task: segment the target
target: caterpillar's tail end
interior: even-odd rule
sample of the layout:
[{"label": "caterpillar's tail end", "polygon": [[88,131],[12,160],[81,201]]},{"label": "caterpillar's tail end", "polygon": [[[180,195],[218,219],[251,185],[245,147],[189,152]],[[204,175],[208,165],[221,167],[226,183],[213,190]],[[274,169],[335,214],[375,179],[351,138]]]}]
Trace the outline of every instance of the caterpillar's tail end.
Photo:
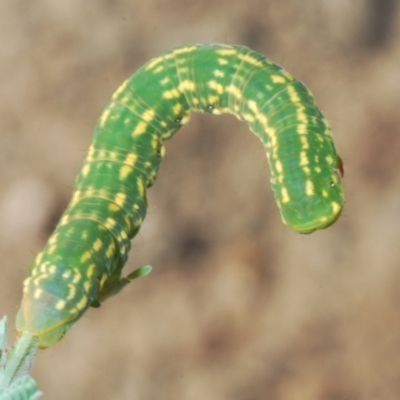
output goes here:
[{"label": "caterpillar's tail end", "polygon": [[28,332],[38,340],[39,348],[47,348],[52,346],[62,339],[73,323],[73,322],[60,319],[60,311],[53,307],[49,307],[49,301],[40,298],[36,299],[26,298],[24,295],[21,306],[16,317],[16,328],[20,335],[24,332]]}]

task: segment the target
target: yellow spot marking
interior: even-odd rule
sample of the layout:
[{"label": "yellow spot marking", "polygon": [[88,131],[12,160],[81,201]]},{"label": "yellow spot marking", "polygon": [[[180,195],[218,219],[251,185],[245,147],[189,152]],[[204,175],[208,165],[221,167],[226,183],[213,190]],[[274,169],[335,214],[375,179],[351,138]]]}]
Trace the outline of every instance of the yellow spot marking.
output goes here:
[{"label": "yellow spot marking", "polygon": [[112,244],[110,244],[106,251],[106,256],[110,258],[113,256],[114,252],[114,245]]},{"label": "yellow spot marking", "polygon": [[237,54],[237,50],[236,50],[232,48],[228,49],[221,49],[216,51],[217,53],[218,54],[224,56],[229,55],[233,55]]},{"label": "yellow spot marking", "polygon": [[126,86],[129,84],[129,80],[125,80],[114,93],[112,96],[112,100],[115,100],[120,94],[121,93],[125,90]]},{"label": "yellow spot marking", "polygon": [[271,148],[273,151],[271,154],[271,156],[273,159],[277,159],[278,158],[277,151],[278,146],[276,130],[275,128],[268,127],[266,130],[266,131],[269,136],[270,140],[270,144]]},{"label": "yellow spot marking", "polygon": [[[215,95],[209,95],[208,98],[208,102],[212,105],[216,104],[217,102],[218,104],[219,98],[219,97]],[[214,113],[215,109],[214,107],[213,111]]]},{"label": "yellow spot marking", "polygon": [[92,145],[90,145],[88,152],[87,159],[91,159],[93,156],[93,155],[95,152],[96,151],[94,146]]},{"label": "yellow spot marking", "polygon": [[103,243],[101,239],[99,238],[97,238],[93,245],[93,249],[96,251],[99,251],[103,245]]},{"label": "yellow spot marking", "polygon": [[100,126],[103,127],[107,121],[110,113],[111,111],[110,107],[109,109],[108,107],[102,114],[100,118]]},{"label": "yellow spot marking", "polygon": [[108,206],[109,211],[111,212],[115,212],[119,211],[120,207],[119,207],[115,204],[114,203],[110,203]]},{"label": "yellow spot marking", "polygon": [[110,158],[113,160],[117,160],[119,155],[118,154],[118,153],[113,151],[109,151],[108,153]]},{"label": "yellow spot marking", "polygon": [[291,200],[290,199],[287,189],[284,187],[281,188],[281,193],[282,203],[287,203]]},{"label": "yellow spot marking", "polygon": [[331,206],[334,213],[337,214],[340,210],[341,209],[340,205],[336,202],[331,202]]},{"label": "yellow spot marking", "polygon": [[125,165],[121,167],[119,171],[119,176],[120,180],[122,180],[126,179],[129,174],[133,171],[133,168],[129,166]]},{"label": "yellow spot marking", "polygon": [[91,259],[91,253],[88,251],[86,251],[81,257],[80,261],[83,263]]},{"label": "yellow spot marking", "polygon": [[104,284],[107,279],[107,274],[103,274],[100,281],[100,287],[103,287]]},{"label": "yellow spot marking", "polygon": [[89,265],[86,272],[86,276],[89,278],[91,278],[93,275],[95,268],[95,264],[93,263]]},{"label": "yellow spot marking", "polygon": [[[57,238],[57,234],[56,234],[52,236],[48,242],[49,244],[53,244],[56,243]],[[42,252],[38,254],[35,260],[35,263],[40,263],[43,257],[43,252]]]},{"label": "yellow spot marking", "polygon": [[60,300],[56,303],[55,308],[55,309],[59,310],[63,310],[65,308],[66,304],[67,303],[63,300]]},{"label": "yellow spot marking", "polygon": [[179,115],[181,113],[182,109],[182,105],[180,103],[176,103],[173,107],[173,111],[175,115]]},{"label": "yellow spot marking", "polygon": [[141,179],[137,179],[137,183],[140,197],[143,197],[145,193],[145,187],[142,180]]},{"label": "yellow spot marking", "polygon": [[302,148],[303,149],[308,149],[309,147],[308,138],[305,136],[300,136],[300,140]]},{"label": "yellow spot marking", "polygon": [[85,178],[87,176],[90,170],[90,164],[85,164],[83,168],[82,169],[82,174]]},{"label": "yellow spot marking", "polygon": [[67,279],[71,276],[71,270],[69,270],[65,271],[62,275],[62,278]]},{"label": "yellow spot marking", "polygon": [[125,164],[132,166],[134,166],[135,163],[137,159],[137,155],[135,153],[132,153],[128,154],[124,161]]},{"label": "yellow spot marking", "polygon": [[190,80],[184,80],[179,84],[178,89],[182,91],[186,90],[190,91],[194,91],[196,90],[196,86],[194,82]]},{"label": "yellow spot marking", "polygon": [[121,192],[118,192],[115,196],[115,203],[121,207],[123,206],[126,200],[126,194]]},{"label": "yellow spot marking", "polygon": [[269,128],[268,125],[268,121],[267,117],[263,114],[258,112],[257,115],[256,113],[257,118],[265,130],[266,132]]},{"label": "yellow spot marking", "polygon": [[54,274],[55,273],[57,269],[55,265],[53,264],[54,265],[50,265],[49,264],[47,273],[50,275]]},{"label": "yellow spot marking", "polygon": [[[190,119],[190,114],[187,114],[183,116],[181,120],[181,125],[184,125],[188,123]],[[165,154],[165,151],[162,153]]]},{"label": "yellow spot marking", "polygon": [[245,121],[249,122],[251,122],[249,123],[254,122],[255,118],[252,114],[247,113],[243,113],[242,115]]},{"label": "yellow spot marking", "polygon": [[155,73],[159,73],[163,71],[164,70],[164,66],[161,65],[156,68],[154,70]]},{"label": "yellow spot marking", "polygon": [[106,223],[105,221],[105,226],[109,229],[115,226],[116,224],[116,220],[112,218],[107,218]]},{"label": "yellow spot marking", "polygon": [[212,80],[208,82],[208,86],[212,89],[216,91],[218,94],[222,95],[224,93],[224,89],[223,85],[220,84],[214,80]]},{"label": "yellow spot marking", "polygon": [[154,59],[150,61],[149,61],[145,69],[148,70],[152,69],[158,64],[164,60],[164,58],[163,57],[159,57]]},{"label": "yellow spot marking", "polygon": [[88,197],[91,197],[95,195],[95,191],[93,187],[94,186],[88,186],[85,193]]},{"label": "yellow spot marking", "polygon": [[43,293],[42,289],[38,288],[34,291],[33,298],[36,299],[40,299],[40,297],[41,297]]},{"label": "yellow spot marking", "polygon": [[180,93],[175,87],[174,89],[168,90],[163,93],[163,98],[169,99],[178,98],[180,97]]},{"label": "yellow spot marking", "polygon": [[307,124],[308,120],[307,116],[304,112],[304,107],[301,108],[303,109],[298,109],[297,113],[297,117],[300,122],[306,124]]},{"label": "yellow spot marking", "polygon": [[273,83],[278,83],[282,84],[286,83],[286,79],[283,76],[279,75],[272,75],[271,78]]},{"label": "yellow spot marking", "polygon": [[218,58],[218,60],[217,60],[220,65],[225,65],[229,63],[229,61],[223,58]]},{"label": "yellow spot marking", "polygon": [[169,83],[170,80],[169,77],[166,77],[164,78],[160,81],[161,86],[162,85],[167,85],[165,84]]},{"label": "yellow spot marking", "polygon": [[254,100],[249,100],[247,103],[248,106],[250,110],[254,112],[255,115],[259,114],[259,112],[257,104]]},{"label": "yellow spot marking", "polygon": [[314,190],[314,186],[311,180],[307,180],[306,183],[305,191],[307,196],[313,196],[315,194]]},{"label": "yellow spot marking", "polygon": [[226,89],[227,91],[235,97],[239,99],[242,97],[242,92],[237,86],[233,85],[229,85]]},{"label": "yellow spot marking", "polygon": [[67,300],[71,300],[75,298],[76,294],[76,287],[74,285],[70,284],[68,284],[68,286],[69,292],[67,296]]},{"label": "yellow spot marking", "polygon": [[152,120],[156,114],[155,110],[150,108],[151,109],[146,110],[142,115],[142,119],[148,122]]},{"label": "yellow spot marking", "polygon": [[324,190],[322,190],[322,193],[321,191],[323,197],[326,197],[324,198],[328,197],[328,192]]},{"label": "yellow spot marking", "polygon": [[276,171],[280,174],[284,173],[283,172],[283,168],[282,164],[278,159],[275,164]]},{"label": "yellow spot marking", "polygon": [[198,46],[189,46],[185,47],[176,49],[173,51],[175,55],[176,54],[188,53],[192,52],[198,48]]},{"label": "yellow spot marking", "polygon": [[73,195],[72,200],[73,202],[78,201],[82,193],[80,190],[76,190],[74,194]]},{"label": "yellow spot marking", "polygon": [[308,161],[307,155],[305,151],[301,151],[300,154],[300,166],[305,166],[309,164],[309,159]]},{"label": "yellow spot marking", "polygon": [[291,101],[294,103],[299,103],[300,101],[300,99],[297,92],[296,91],[293,87],[294,86],[289,86],[288,89],[289,96]]},{"label": "yellow spot marking", "polygon": [[143,121],[139,121],[134,130],[133,131],[133,136],[137,136],[142,134],[146,132],[147,126],[148,125],[147,122]]},{"label": "yellow spot marking", "polygon": [[318,166],[314,168],[315,172],[320,173],[321,173],[322,170],[321,167]]},{"label": "yellow spot marking", "polygon": [[256,59],[255,58],[248,54],[239,54],[238,57],[239,59],[244,61],[252,65],[261,67],[263,64],[262,62]]},{"label": "yellow spot marking", "polygon": [[328,155],[330,156],[326,156],[325,158],[327,162],[331,165],[335,164],[335,161],[332,156]]},{"label": "yellow spot marking", "polygon": [[281,73],[288,81],[292,81],[294,78],[286,71],[281,71]]},{"label": "yellow spot marking", "polygon": [[86,296],[85,296],[76,304],[76,308],[80,311],[84,309],[86,307],[88,300]]},{"label": "yellow spot marking", "polygon": [[225,76],[225,73],[223,71],[216,69],[218,70],[214,70],[213,72],[214,76],[218,77],[222,77],[221,78]]},{"label": "yellow spot marking", "polygon": [[212,111],[212,114],[219,115],[223,113],[223,112],[220,108],[214,107]]}]

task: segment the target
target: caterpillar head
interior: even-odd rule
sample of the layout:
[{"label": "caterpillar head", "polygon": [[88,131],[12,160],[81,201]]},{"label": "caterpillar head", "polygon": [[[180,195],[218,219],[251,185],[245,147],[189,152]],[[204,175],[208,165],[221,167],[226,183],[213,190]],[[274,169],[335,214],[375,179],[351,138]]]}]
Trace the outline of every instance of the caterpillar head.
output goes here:
[{"label": "caterpillar head", "polygon": [[342,211],[344,200],[344,195],[339,176],[336,171],[332,171],[330,176],[324,175],[313,180],[308,179],[304,182],[299,182],[299,185],[303,185],[302,190],[292,190],[290,193],[284,190],[279,199],[276,195],[283,222],[287,225],[291,227],[299,233],[306,234],[329,227],[338,219]]}]

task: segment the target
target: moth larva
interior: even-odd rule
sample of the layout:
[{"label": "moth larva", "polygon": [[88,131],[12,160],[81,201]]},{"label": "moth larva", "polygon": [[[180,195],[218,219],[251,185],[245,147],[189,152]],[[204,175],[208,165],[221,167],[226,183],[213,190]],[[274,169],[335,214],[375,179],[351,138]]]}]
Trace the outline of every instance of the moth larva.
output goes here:
[{"label": "moth larva", "polygon": [[329,124],[318,108],[310,91],[279,66],[245,46],[214,45],[193,45],[175,49],[149,61],[120,86],[104,109],[95,129],[92,143],[82,169],[77,178],[72,200],[43,251],[37,255],[25,281],[22,304],[17,317],[17,331],[26,330],[38,338],[41,347],[48,347],[57,342],[91,305],[95,306],[111,295],[119,291],[130,279],[147,273],[149,269],[145,267],[125,278],[120,275],[127,258],[132,237],[137,233],[146,213],[146,189],[154,183],[164,151],[162,141],[170,138],[183,125],[188,122],[191,112],[231,113],[246,122],[263,143],[271,170],[272,189],[284,223],[301,233],[307,233],[330,226],[341,213],[344,197],[337,169],[342,169],[341,162],[335,149]]}]

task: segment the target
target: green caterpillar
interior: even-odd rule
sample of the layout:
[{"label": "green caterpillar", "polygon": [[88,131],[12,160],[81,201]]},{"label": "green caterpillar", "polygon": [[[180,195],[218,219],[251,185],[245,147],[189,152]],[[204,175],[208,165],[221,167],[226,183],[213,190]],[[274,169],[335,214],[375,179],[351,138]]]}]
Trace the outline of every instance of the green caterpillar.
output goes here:
[{"label": "green caterpillar", "polygon": [[92,143],[82,169],[77,178],[72,200],[43,251],[37,255],[24,283],[23,299],[17,318],[17,331],[26,330],[38,338],[40,346],[44,348],[55,344],[90,306],[97,306],[108,297],[116,293],[132,279],[150,271],[146,266],[127,277],[120,277],[130,249],[130,241],[137,233],[146,213],[146,189],[154,183],[164,152],[162,141],[170,138],[180,127],[188,122],[191,112],[230,113],[247,122],[264,145],[271,170],[272,189],[284,223],[301,233],[309,233],[329,226],[339,217],[343,206],[344,197],[337,169],[342,170],[342,165],[335,149],[329,124],[317,107],[310,91],[279,66],[245,46],[213,45],[192,45],[175,49],[149,61],[120,86],[104,109],[95,129]]}]

